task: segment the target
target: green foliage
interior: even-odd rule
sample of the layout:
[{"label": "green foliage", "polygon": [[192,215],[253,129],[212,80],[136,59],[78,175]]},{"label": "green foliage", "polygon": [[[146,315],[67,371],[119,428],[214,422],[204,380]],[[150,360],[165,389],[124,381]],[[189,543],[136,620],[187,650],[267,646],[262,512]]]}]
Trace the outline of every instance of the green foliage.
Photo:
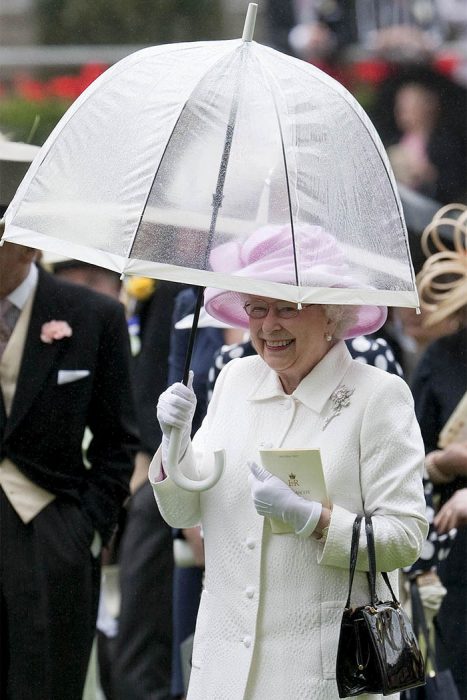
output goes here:
[{"label": "green foliage", "polygon": [[3,98],[0,102],[0,131],[13,140],[32,143],[36,145],[42,145],[52,130],[70,105],[68,101],[56,98],[37,101],[31,101],[17,97]]},{"label": "green foliage", "polygon": [[47,44],[154,44],[222,38],[222,16],[220,0],[79,0],[38,0],[37,13],[41,36],[41,42]]},{"label": "green foliage", "polygon": [[366,112],[370,112],[373,107],[376,100],[377,95],[377,91],[375,87],[371,85],[363,83],[356,84],[352,88],[352,93],[355,98]]}]

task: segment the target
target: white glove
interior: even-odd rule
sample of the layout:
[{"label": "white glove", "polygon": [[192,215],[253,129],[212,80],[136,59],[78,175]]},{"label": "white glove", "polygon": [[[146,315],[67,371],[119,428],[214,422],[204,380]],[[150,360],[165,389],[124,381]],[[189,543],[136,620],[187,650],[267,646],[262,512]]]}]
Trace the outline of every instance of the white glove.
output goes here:
[{"label": "white glove", "polygon": [[162,441],[162,464],[166,463],[167,457],[170,434],[173,427],[181,429],[182,433],[180,452],[180,459],[183,457],[189,445],[192,422],[196,407],[197,399],[192,387],[194,374],[190,371],[187,385],[180,383],[174,383],[160,395],[157,406],[157,417],[163,434]]},{"label": "white glove", "polygon": [[259,515],[265,516],[279,520],[291,526],[297,535],[308,537],[314,531],[319,521],[322,510],[322,504],[315,501],[309,501],[299,496],[281,480],[254,462],[248,462],[251,473],[248,478],[255,507]]}]

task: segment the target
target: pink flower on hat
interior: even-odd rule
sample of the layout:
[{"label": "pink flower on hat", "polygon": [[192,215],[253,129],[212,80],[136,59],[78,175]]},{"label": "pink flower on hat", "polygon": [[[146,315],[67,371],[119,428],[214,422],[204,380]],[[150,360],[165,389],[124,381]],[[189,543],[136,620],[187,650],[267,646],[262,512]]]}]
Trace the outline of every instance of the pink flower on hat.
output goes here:
[{"label": "pink flower on hat", "polygon": [[45,323],[42,325],[40,338],[42,342],[50,344],[55,340],[59,340],[72,335],[72,329],[66,321],[51,320],[50,322]]}]

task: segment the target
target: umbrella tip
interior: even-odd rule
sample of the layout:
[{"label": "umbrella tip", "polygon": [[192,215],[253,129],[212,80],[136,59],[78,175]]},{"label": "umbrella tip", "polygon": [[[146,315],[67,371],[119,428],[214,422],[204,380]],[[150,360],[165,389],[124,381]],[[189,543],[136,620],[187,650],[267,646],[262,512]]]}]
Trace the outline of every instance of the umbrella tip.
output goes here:
[{"label": "umbrella tip", "polygon": [[249,3],[243,31],[242,40],[244,42],[250,42],[253,40],[253,36],[254,32],[258,5],[257,3]]}]

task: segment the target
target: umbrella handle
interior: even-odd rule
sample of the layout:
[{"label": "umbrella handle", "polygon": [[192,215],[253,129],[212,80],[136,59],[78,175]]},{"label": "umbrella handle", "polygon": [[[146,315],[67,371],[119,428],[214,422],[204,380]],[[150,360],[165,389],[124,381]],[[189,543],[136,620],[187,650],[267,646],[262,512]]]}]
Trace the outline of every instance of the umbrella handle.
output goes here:
[{"label": "umbrella handle", "polygon": [[225,450],[218,450],[214,452],[214,469],[211,475],[204,479],[198,480],[192,479],[183,474],[179,466],[179,456],[182,433],[181,429],[172,427],[170,435],[166,462],[163,467],[172,481],[179,487],[192,492],[208,490],[214,486],[219,480],[223,473],[225,462]]}]

